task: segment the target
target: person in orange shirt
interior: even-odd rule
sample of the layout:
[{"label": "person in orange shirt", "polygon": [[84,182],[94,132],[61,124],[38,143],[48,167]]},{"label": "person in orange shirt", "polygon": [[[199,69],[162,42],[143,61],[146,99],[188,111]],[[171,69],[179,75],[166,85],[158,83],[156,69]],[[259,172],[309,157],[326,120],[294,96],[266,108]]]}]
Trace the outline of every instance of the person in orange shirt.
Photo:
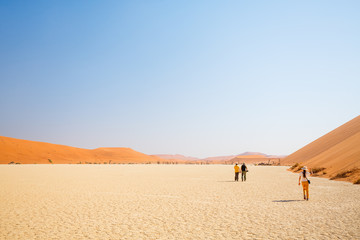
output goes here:
[{"label": "person in orange shirt", "polygon": [[235,181],[238,181],[239,179],[239,169],[240,169],[238,165],[238,163],[236,163],[234,167],[235,171]]}]

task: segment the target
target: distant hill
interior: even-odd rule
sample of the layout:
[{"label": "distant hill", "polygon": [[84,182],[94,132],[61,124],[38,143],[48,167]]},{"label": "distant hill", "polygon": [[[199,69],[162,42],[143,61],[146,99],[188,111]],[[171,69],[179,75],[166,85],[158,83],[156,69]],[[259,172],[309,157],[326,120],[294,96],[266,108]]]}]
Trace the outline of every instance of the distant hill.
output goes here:
[{"label": "distant hill", "polygon": [[152,155],[163,159],[166,160],[180,161],[186,163],[221,163],[224,161],[232,158],[236,156],[235,155],[229,156],[222,156],[203,158],[199,158],[181,155],[179,154],[169,155],[171,154],[155,154],[157,155]]},{"label": "distant hill", "polygon": [[240,163],[251,164],[260,164],[258,163],[269,164],[278,165],[283,157],[284,156],[265,155],[267,154],[259,153],[255,153],[257,152],[252,153],[246,152],[247,153],[237,155],[237,156],[227,161],[226,162],[226,163],[231,164],[237,163],[242,164]]},{"label": "distant hill", "polygon": [[162,159],[173,160],[192,161],[196,161],[201,159],[194,157],[190,157],[178,154],[171,155],[169,154],[157,154],[155,155],[151,155],[154,156],[158,157]]},{"label": "distant hill", "polygon": [[0,136],[0,164],[14,163],[29,164],[34,164],[36,163],[41,164],[54,163],[58,164],[77,163],[135,163],[147,163],[149,162],[154,163],[163,160],[157,157],[144,154],[133,150],[129,148],[100,148],[91,150],[87,149],[78,148],[62,145],[48,143],[24,140]]},{"label": "distant hill", "polygon": [[233,164],[237,162],[243,162],[251,164],[256,163],[278,163],[278,159],[281,158],[280,159],[284,157],[283,155],[267,155],[263,153],[255,152],[245,152],[237,155],[219,156],[211,157],[199,159],[200,158],[189,157],[178,154],[172,155],[161,154],[153,155],[164,159],[176,161],[184,161],[190,163],[199,163],[220,164]]},{"label": "distant hill", "polygon": [[200,160],[207,162],[222,162],[230,159],[236,156],[237,155],[232,155],[228,156],[222,156],[210,157],[202,159]]},{"label": "distant hill", "polygon": [[297,171],[300,166],[305,165],[318,171],[316,174],[320,176],[329,177],[333,179],[355,181],[360,178],[360,115],[350,121],[314,141],[295,152],[282,160],[282,164],[291,165],[298,163],[299,166],[293,168],[292,171]]},{"label": "distant hill", "polygon": [[238,156],[254,156],[252,155],[261,156],[265,156],[266,158],[267,155],[263,153],[257,152],[245,152],[237,155]]},{"label": "distant hill", "polygon": [[285,156],[280,155],[278,156],[272,155],[268,155],[263,153],[257,152],[246,152],[236,155],[225,156],[215,157],[211,157],[203,159],[201,160],[204,161],[209,161],[212,163],[228,164],[241,163],[251,164],[258,163],[269,163],[278,164],[279,160]]}]

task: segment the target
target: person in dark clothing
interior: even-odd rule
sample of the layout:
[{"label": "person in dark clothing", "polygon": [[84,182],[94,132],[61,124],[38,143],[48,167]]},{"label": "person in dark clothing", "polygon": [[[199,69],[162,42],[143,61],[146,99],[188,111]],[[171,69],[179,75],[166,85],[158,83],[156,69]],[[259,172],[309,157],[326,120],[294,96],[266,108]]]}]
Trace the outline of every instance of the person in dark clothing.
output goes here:
[{"label": "person in dark clothing", "polygon": [[246,166],[244,162],[241,167],[241,177],[242,181],[246,181],[246,172],[248,172],[247,166]]}]

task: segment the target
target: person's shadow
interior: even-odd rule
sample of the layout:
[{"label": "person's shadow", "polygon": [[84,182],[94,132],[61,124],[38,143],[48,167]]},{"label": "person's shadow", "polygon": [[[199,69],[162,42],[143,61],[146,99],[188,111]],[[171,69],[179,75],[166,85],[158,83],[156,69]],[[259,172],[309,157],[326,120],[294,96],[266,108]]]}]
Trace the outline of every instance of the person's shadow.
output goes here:
[{"label": "person's shadow", "polygon": [[292,202],[305,201],[303,200],[275,200],[271,202],[286,202],[284,203],[288,202]]}]

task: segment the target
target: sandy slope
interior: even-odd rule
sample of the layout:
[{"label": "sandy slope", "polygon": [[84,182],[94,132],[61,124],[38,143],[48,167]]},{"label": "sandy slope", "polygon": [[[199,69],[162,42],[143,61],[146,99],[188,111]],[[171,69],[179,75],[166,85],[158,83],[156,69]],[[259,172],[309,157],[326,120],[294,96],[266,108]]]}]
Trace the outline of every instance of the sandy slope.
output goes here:
[{"label": "sandy slope", "polygon": [[158,161],[162,161],[161,159],[154,156],[150,156],[133,150],[129,148],[100,148],[92,150],[88,149],[84,149],[61,145],[48,143],[24,140],[0,136],[0,164],[6,164],[12,162],[24,164],[29,164],[40,163],[44,164],[49,163],[48,159],[57,164],[86,162],[93,163],[102,163],[111,161],[113,163],[140,163],[150,162],[154,163]]},{"label": "sandy slope", "polygon": [[[350,121],[332,131],[290,155],[282,160],[282,164],[286,164],[291,165],[295,163],[299,163],[302,165],[306,165],[313,168],[316,167],[326,167],[324,176],[329,177],[335,176],[338,173],[356,168],[360,168],[360,115]],[[360,171],[359,171],[345,179],[352,181],[360,178]]]},{"label": "sandy slope", "polygon": [[332,181],[320,178],[312,178],[310,202],[303,201],[300,188],[297,184],[299,175],[286,171],[286,167],[249,167],[248,182],[233,182],[233,166],[216,165],[29,165],[0,165],[0,239],[360,239],[360,186],[344,182]]}]

